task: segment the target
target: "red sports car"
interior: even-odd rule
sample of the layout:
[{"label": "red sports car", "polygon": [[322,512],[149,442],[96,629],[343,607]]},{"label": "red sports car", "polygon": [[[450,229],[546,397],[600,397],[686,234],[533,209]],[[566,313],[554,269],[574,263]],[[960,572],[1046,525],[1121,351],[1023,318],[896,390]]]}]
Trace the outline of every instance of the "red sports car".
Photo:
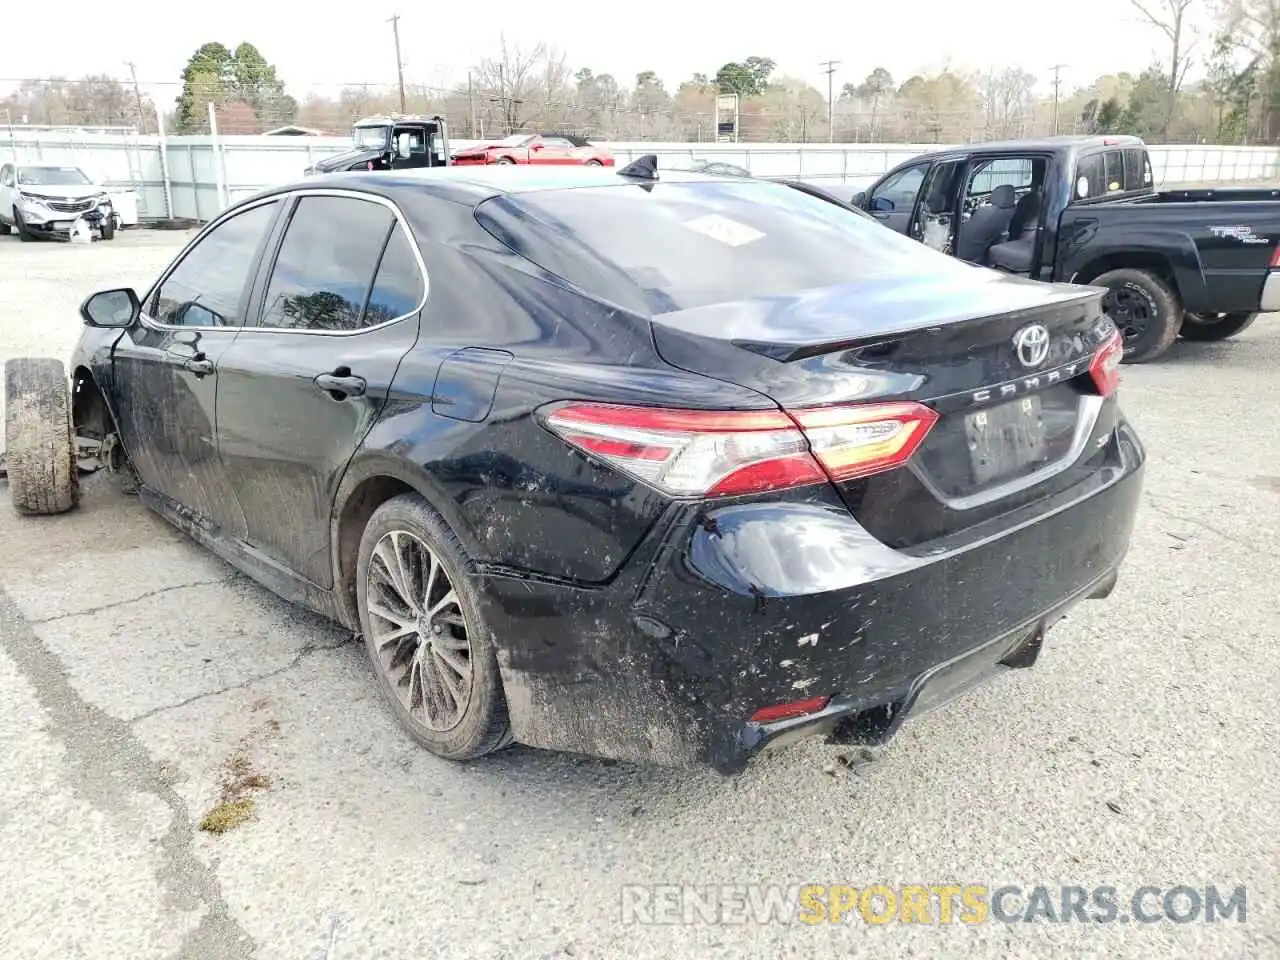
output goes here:
[{"label": "red sports car", "polygon": [[466,148],[455,153],[451,161],[457,165],[498,164],[535,164],[615,166],[614,158],[609,152],[579,137],[560,134],[517,134],[498,141]]}]

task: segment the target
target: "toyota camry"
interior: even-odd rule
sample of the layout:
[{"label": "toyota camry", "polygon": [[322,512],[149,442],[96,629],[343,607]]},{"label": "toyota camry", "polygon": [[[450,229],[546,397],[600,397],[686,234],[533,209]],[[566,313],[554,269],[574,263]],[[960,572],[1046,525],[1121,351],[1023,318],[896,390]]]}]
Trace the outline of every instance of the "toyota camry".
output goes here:
[{"label": "toyota camry", "polygon": [[9,483],[22,513],[60,513],[76,504],[77,452],[120,472],[150,508],[280,595],[336,619],[362,636],[377,684],[407,733],[442,758],[472,759],[513,742],[603,756],[740,769],[757,752],[818,733],[840,742],[884,743],[907,721],[986,677],[1036,662],[1048,629],[1075,603],[1110,593],[1127,550],[1142,480],[1143,448],[1116,401],[1121,342],[1095,287],[1031,282],[964,264],[896,235],[837,201],[782,183],[656,171],[651,161],[614,169],[466,168],[318,176],[245,199],[210,222],[145,291],[103,290],[83,304],[84,331],[68,373],[57,360],[23,359],[7,363]]}]

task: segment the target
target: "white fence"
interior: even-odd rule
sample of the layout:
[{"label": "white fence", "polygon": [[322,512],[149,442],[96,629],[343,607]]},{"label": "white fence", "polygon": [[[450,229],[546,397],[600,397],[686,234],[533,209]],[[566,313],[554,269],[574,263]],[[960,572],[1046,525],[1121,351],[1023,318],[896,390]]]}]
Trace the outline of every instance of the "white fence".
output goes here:
[{"label": "white fence", "polygon": [[[119,193],[136,192],[139,220],[187,219],[207,220],[228,205],[267,187],[295,179],[315,160],[349,148],[343,138],[260,136],[168,137],[36,131],[0,128],[0,162],[75,164]],[[659,155],[660,166],[675,166],[690,158],[711,158],[741,166],[760,176],[791,176],[863,186],[893,166],[916,155],[944,148],[937,144],[751,144],[630,142],[605,144],[622,163],[647,152]],[[1154,176],[1162,184],[1280,179],[1280,147],[1256,147],[1150,145]],[[453,140],[450,146],[459,147],[472,142]]]}]

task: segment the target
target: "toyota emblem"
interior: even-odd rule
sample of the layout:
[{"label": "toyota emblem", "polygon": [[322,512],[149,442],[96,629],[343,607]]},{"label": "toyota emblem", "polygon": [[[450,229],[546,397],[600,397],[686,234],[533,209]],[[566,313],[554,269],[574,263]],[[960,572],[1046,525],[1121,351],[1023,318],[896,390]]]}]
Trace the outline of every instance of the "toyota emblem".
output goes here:
[{"label": "toyota emblem", "polygon": [[1048,355],[1050,344],[1050,335],[1048,330],[1043,324],[1033,324],[1023,328],[1016,333],[1013,339],[1013,343],[1020,363],[1025,367],[1030,368],[1037,367],[1043,363]]}]

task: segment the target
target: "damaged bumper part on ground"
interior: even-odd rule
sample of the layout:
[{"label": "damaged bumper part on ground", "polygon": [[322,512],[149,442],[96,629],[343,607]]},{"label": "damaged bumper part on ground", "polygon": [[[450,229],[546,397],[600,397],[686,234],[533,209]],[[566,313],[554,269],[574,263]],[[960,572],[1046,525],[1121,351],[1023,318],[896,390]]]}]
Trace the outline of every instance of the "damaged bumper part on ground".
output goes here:
[{"label": "damaged bumper part on ground", "polygon": [[585,588],[495,576],[486,581],[486,615],[500,641],[499,660],[516,739],[528,744],[626,759],[711,765],[725,773],[738,771],[755,753],[821,733],[841,742],[883,743],[893,736],[906,718],[918,715],[1003,670],[1033,665],[1047,630],[1073,603],[1110,593],[1127,550],[1142,482],[1144,450],[1126,423],[1116,428],[1106,466],[1081,483],[999,519],[1000,533],[973,529],[957,542],[936,542],[905,550],[891,550],[868,535],[828,488],[809,489],[791,502],[675,506],[609,587]]}]

